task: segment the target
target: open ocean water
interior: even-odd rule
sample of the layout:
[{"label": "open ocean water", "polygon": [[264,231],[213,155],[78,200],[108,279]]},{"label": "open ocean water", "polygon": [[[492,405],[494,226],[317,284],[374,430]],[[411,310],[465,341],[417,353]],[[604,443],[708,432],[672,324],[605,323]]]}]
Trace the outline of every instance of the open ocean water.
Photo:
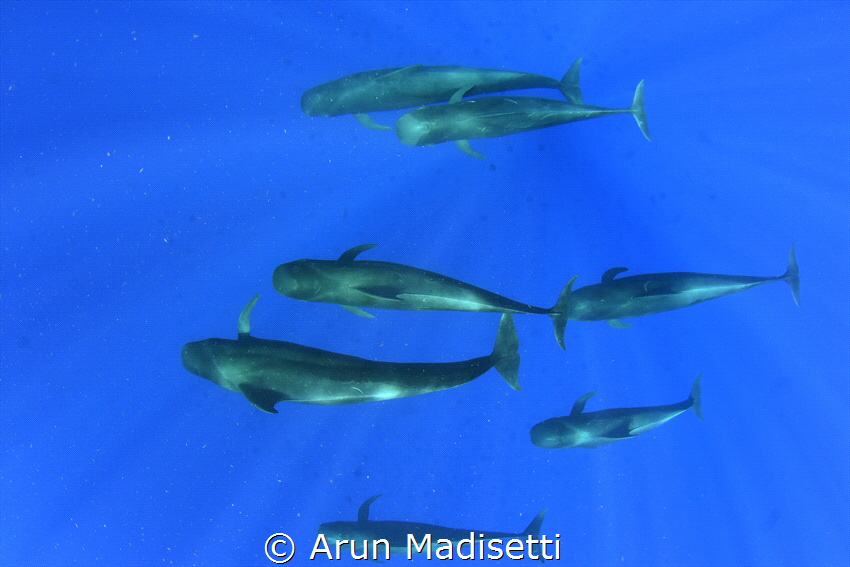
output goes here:
[{"label": "open ocean water", "polygon": [[[360,503],[378,493],[370,519],[420,522],[473,530],[521,532],[542,508],[548,510],[541,532],[558,541],[563,565],[849,565],[850,557],[850,4],[845,2],[20,2],[0,2],[0,213],[2,285],[0,416],[0,561],[4,565],[269,565],[264,545],[272,533],[287,533],[298,548],[290,565],[354,565],[363,561],[309,558],[321,522],[355,521]],[[546,315],[516,315],[522,391],[511,390],[494,370],[456,389],[409,398],[342,406],[277,403],[278,415],[263,414],[242,396],[189,373],[180,362],[183,344],[213,337],[235,339],[239,311],[257,293],[252,334],[371,359],[401,362],[450,362],[489,354],[499,314],[370,310],[375,319],[360,318],[335,305],[297,301],[274,292],[270,276],[277,265],[301,258],[332,259],[365,242],[379,245],[358,257],[432,270],[529,304],[550,307],[572,275],[578,288],[596,283],[609,267],[628,266],[627,275],[682,271],[763,276],[783,275],[792,243],[800,260],[801,308],[782,281],[684,309],[631,319],[631,329],[614,329],[602,322],[569,322],[562,352]],[[392,133],[365,129],[351,116],[309,117],[299,109],[304,90],[351,73],[419,64],[518,70],[558,78],[581,56],[581,84],[586,104],[625,108],[643,78],[650,143],[626,114],[470,142],[487,160],[473,159],[449,144],[406,147]],[[568,413],[578,397],[597,389],[586,410],[680,403],[701,372],[704,422],[689,411],[642,436],[592,449],[540,449],[528,440],[533,424]],[[393,557],[387,565],[439,565],[448,561]],[[376,122],[392,125],[406,110],[371,113]],[[561,99],[556,90],[516,93]]]}]

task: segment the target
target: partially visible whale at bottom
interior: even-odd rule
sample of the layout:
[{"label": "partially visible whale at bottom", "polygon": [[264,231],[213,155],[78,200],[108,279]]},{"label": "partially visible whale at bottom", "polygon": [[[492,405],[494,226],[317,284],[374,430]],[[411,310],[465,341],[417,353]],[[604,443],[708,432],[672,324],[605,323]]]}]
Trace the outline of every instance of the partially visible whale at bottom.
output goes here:
[{"label": "partially visible whale at bottom", "polygon": [[238,336],[237,340],[213,338],[185,344],[182,351],[182,361],[187,370],[224,388],[241,394],[258,409],[270,413],[278,413],[274,406],[281,401],[322,405],[343,405],[386,400],[420,395],[456,387],[471,381],[494,366],[512,388],[519,391],[518,376],[519,359],[517,334],[510,314],[502,315],[493,351],[490,355],[460,362],[440,363],[400,363],[373,361],[282,341],[255,338],[250,335],[250,314],[259,296],[251,300],[242,311],[238,323]]},{"label": "partially visible whale at bottom", "polygon": [[636,86],[631,107],[614,109],[543,98],[516,96],[495,96],[464,99],[465,89],[458,90],[447,105],[427,106],[410,111],[399,118],[396,123],[396,134],[401,143],[411,146],[427,146],[454,140],[458,148],[474,158],[487,159],[470,147],[469,139],[497,137],[584,120],[617,114],[631,114],[646,139],[651,141],[644,106],[644,80]]},{"label": "partially visible whale at bottom", "polygon": [[[368,519],[371,504],[382,495],[378,494],[367,499],[359,508],[357,521],[339,521],[322,523],[317,531],[332,550],[336,547],[337,541],[352,546],[352,553],[355,549],[360,549],[360,554],[364,552],[364,543],[385,540],[389,548],[382,559],[387,559],[390,551],[397,553],[408,551],[409,537],[414,537],[417,543],[429,541],[432,548],[449,542],[453,544],[465,539],[475,538],[479,541],[518,539],[524,541],[529,537],[537,541],[546,512],[545,508],[531,521],[523,532],[517,533],[450,528],[432,524],[404,521],[376,521]],[[551,548],[538,551],[540,544],[535,543],[532,559],[543,559],[541,551],[546,552],[547,558],[551,558]],[[475,552],[477,547],[473,543],[468,551]],[[374,547],[388,547],[382,544]],[[484,560],[484,555],[476,558]],[[551,539],[546,541],[554,543]]]},{"label": "partially visible whale at bottom", "polygon": [[745,276],[680,272],[645,274],[614,279],[616,275],[628,269],[623,267],[611,268],[603,274],[601,283],[583,287],[572,291],[569,319],[583,321],[607,320],[611,326],[622,328],[630,325],[618,321],[622,318],[638,317],[686,307],[709,300],[751,289],[775,281],[785,281],[790,287],[795,303],[800,306],[800,288],[799,271],[793,244],[789,253],[787,270],[783,275],[772,277]]},{"label": "partially visible whale at bottom", "polygon": [[583,396],[576,401],[569,415],[546,420],[533,426],[530,431],[531,441],[535,446],[546,449],[569,448],[591,448],[637,436],[663,424],[691,408],[699,418],[703,419],[701,405],[701,374],[695,378],[689,397],[684,401],[674,404],[658,406],[607,409],[591,412],[584,412],[585,403],[598,392],[591,392]]}]

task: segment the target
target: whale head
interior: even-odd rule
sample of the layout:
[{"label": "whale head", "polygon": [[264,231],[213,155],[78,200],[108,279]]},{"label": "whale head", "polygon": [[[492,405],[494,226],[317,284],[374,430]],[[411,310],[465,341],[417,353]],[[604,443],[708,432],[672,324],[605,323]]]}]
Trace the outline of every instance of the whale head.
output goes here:
[{"label": "whale head", "polygon": [[396,133],[400,142],[409,146],[418,146],[429,145],[437,143],[429,139],[432,131],[432,122],[415,115],[414,112],[409,112],[398,119],[396,123]]},{"label": "whale head", "polygon": [[209,349],[209,342],[216,339],[209,339],[203,341],[191,342],[184,345],[181,354],[182,362],[187,371],[195,375],[202,377],[211,381],[216,382],[217,373],[215,361]]},{"label": "whale head", "polygon": [[279,265],[274,271],[272,279],[273,286],[279,294],[296,299],[309,300],[317,296],[323,287],[322,283],[324,277],[313,260],[299,260]]},{"label": "whale head", "polygon": [[594,447],[601,444],[592,433],[574,423],[570,422],[568,418],[552,418],[537,424],[530,430],[531,441],[535,446],[546,449],[583,447]]}]

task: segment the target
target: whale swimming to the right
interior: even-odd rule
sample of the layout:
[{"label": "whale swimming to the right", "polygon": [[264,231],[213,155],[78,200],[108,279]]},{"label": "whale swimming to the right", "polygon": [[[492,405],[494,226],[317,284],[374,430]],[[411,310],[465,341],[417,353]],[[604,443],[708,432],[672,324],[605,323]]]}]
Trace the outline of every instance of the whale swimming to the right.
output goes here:
[{"label": "whale swimming to the right", "polygon": [[701,397],[701,373],[695,379],[688,399],[675,404],[645,407],[608,409],[591,412],[584,412],[585,403],[598,392],[591,392],[578,399],[573,406],[570,415],[548,419],[533,426],[530,432],[531,441],[535,446],[547,449],[570,448],[592,448],[637,436],[663,424],[691,408],[702,420]]},{"label": "whale swimming to the right", "polygon": [[631,326],[618,319],[654,314],[690,306],[698,303],[747,290],[775,281],[785,281],[790,287],[795,303],[800,306],[800,288],[799,271],[793,244],[790,249],[786,273],[779,276],[771,277],[744,276],[685,272],[657,273],[615,278],[616,275],[628,269],[623,267],[611,268],[603,274],[601,283],[576,289],[571,293],[569,319],[583,321],[606,320],[612,327],[621,328]]}]

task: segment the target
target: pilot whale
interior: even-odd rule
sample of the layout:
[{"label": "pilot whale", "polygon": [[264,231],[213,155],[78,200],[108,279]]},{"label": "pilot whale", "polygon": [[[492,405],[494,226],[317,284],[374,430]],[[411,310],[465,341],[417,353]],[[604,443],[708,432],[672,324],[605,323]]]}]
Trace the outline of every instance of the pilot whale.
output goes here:
[{"label": "pilot whale", "polygon": [[182,350],[183,365],[187,370],[224,388],[241,394],[258,409],[270,413],[278,413],[274,406],[281,401],[321,405],[338,405],[362,403],[414,396],[456,387],[471,381],[494,366],[511,387],[518,391],[518,341],[511,315],[502,315],[493,351],[490,355],[460,362],[440,363],[400,363],[373,361],[282,341],[255,338],[250,335],[250,314],[260,295],[257,295],[245,306],[238,320],[238,336],[236,340],[214,338],[186,344]]},{"label": "pilot whale", "polygon": [[583,321],[606,320],[614,327],[626,327],[631,325],[620,322],[620,318],[637,317],[690,306],[698,303],[754,288],[775,281],[785,281],[790,287],[795,303],[800,306],[799,271],[793,244],[789,253],[787,270],[783,275],[774,277],[743,276],[681,272],[647,274],[618,278],[614,277],[628,269],[621,267],[611,268],[603,274],[601,283],[580,288],[572,292],[569,319]]},{"label": "pilot whale", "polygon": [[461,100],[467,93],[462,89],[453,95],[448,105],[427,106],[410,111],[399,118],[396,123],[396,134],[401,143],[411,146],[433,145],[453,140],[459,148],[470,156],[482,159],[487,159],[471,148],[468,139],[497,137],[584,120],[617,114],[631,114],[646,139],[651,141],[644,106],[644,80],[636,86],[631,107],[622,109],[613,109],[543,98],[494,96]]},{"label": "pilot whale", "polygon": [[553,308],[543,308],[524,304],[461,281],[436,273],[401,264],[377,261],[355,261],[356,255],[377,245],[367,244],[352,248],[341,255],[338,260],[303,259],[282,264],[274,270],[272,281],[275,289],[281,294],[295,299],[338,304],[360,316],[373,317],[358,307],[372,307],[395,310],[497,312],[519,314],[545,314],[552,318],[557,342],[564,348],[563,339],[574,278],[567,283]]},{"label": "pilot whale", "polygon": [[646,432],[662,424],[690,409],[702,420],[701,399],[701,373],[695,379],[688,399],[679,403],[659,406],[609,409],[590,412],[584,412],[585,403],[598,392],[591,392],[577,399],[569,416],[548,419],[531,427],[530,434],[532,443],[538,447],[548,449],[581,447],[586,448],[594,448],[601,445],[630,438]]},{"label": "pilot whale", "polygon": [[[336,549],[338,543],[352,545],[352,554],[358,547],[365,554],[364,543],[385,540],[387,544],[374,545],[375,549],[383,546],[386,553],[383,557],[371,557],[371,559],[389,559],[389,551],[406,554],[411,536],[420,545],[423,541],[433,547],[447,543],[453,544],[464,540],[471,541],[466,553],[475,553],[481,542],[488,542],[488,554],[500,548],[490,547],[488,540],[503,540],[517,539],[525,542],[530,537],[534,542],[534,559],[553,558],[545,548],[539,550],[540,530],[546,514],[545,508],[531,521],[523,532],[517,533],[450,528],[432,524],[404,521],[377,521],[369,519],[370,505],[382,495],[378,494],[367,499],[359,508],[357,521],[339,521],[323,523],[317,528],[321,538],[317,541],[316,549],[322,540],[331,548]],[[546,543],[557,543],[547,537]],[[476,558],[485,559],[483,552]],[[493,543],[502,545],[502,541]]]},{"label": "pilot whale", "polygon": [[304,113],[311,116],[334,116],[352,113],[362,125],[373,129],[388,130],[392,127],[375,124],[366,113],[376,111],[397,110],[448,101],[460,89],[465,87],[467,96],[512,90],[535,88],[551,88],[560,90],[567,99],[577,104],[583,103],[579,82],[581,57],[572,64],[560,81],[546,76],[514,71],[453,66],[429,66],[419,65],[360,72],[318,85],[304,92],[301,99],[301,108]]}]

